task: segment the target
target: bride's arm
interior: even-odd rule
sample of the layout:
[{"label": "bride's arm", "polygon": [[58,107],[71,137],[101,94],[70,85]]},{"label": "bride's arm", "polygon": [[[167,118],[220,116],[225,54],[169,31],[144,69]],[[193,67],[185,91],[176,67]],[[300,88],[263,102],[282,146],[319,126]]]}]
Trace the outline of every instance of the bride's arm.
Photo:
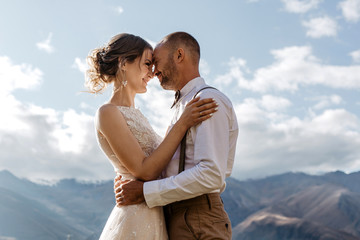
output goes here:
[{"label": "bride's arm", "polygon": [[96,127],[106,138],[113,151],[130,173],[139,179],[146,181],[156,179],[168,163],[175,152],[179,144],[187,129],[211,117],[216,110],[216,103],[211,99],[204,99],[199,101],[199,97],[188,103],[184,112],[178,121],[169,132],[166,136],[163,141],[158,147],[150,156],[146,157],[138,142],[127,126],[125,119],[117,107],[111,104],[107,104],[101,107],[97,113],[96,122]]}]

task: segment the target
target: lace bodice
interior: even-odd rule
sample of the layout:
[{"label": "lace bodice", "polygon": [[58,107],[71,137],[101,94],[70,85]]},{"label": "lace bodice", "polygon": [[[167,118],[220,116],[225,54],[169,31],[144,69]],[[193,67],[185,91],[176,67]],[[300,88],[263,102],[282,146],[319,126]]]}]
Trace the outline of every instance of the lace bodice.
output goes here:
[{"label": "lace bodice", "polygon": [[[132,107],[127,107],[119,106],[118,108],[121,112],[125,119],[130,130],[137,140],[139,144],[146,156],[148,156],[157,148],[161,141],[161,136],[157,135],[144,115],[142,114],[140,110]],[[130,174],[126,168],[116,156],[109,145],[105,137],[101,133],[97,133],[98,141],[101,148],[107,156],[111,162],[114,167],[115,173],[122,175],[123,179],[132,179],[136,178]]]}]

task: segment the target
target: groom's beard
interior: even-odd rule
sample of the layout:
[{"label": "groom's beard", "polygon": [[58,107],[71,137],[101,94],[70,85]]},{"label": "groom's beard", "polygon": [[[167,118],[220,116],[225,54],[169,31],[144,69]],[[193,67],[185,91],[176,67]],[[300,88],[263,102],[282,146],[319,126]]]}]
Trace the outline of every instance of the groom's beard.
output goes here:
[{"label": "groom's beard", "polygon": [[174,60],[171,58],[169,58],[168,61],[167,65],[165,65],[164,69],[161,74],[162,74],[161,83],[160,83],[163,88],[163,89],[170,90],[178,90],[174,88],[177,79],[178,73],[177,69],[176,68]]}]

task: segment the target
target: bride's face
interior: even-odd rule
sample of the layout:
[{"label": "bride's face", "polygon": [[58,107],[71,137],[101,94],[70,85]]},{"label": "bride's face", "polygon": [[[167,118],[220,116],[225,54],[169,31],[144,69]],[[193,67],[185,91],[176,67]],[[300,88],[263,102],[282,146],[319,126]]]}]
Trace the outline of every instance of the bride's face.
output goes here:
[{"label": "bride's face", "polygon": [[153,65],[152,60],[152,54],[153,54],[152,50],[148,49],[144,50],[144,51],[142,56],[137,58],[133,63],[127,64],[126,69],[126,78],[127,82],[128,82],[126,87],[128,87],[135,91],[137,93],[143,93],[147,91],[147,84],[149,80],[153,77],[152,68]]}]

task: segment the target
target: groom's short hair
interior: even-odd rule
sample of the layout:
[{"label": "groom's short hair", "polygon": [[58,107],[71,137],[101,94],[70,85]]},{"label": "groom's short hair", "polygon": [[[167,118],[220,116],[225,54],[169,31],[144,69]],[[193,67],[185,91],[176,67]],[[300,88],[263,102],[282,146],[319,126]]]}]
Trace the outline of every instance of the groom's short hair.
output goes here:
[{"label": "groom's short hair", "polygon": [[194,61],[197,63],[200,61],[200,47],[197,41],[193,36],[188,33],[184,32],[175,32],[166,36],[161,40],[159,44],[163,44],[172,52],[178,48],[183,46],[187,48],[189,50]]}]

